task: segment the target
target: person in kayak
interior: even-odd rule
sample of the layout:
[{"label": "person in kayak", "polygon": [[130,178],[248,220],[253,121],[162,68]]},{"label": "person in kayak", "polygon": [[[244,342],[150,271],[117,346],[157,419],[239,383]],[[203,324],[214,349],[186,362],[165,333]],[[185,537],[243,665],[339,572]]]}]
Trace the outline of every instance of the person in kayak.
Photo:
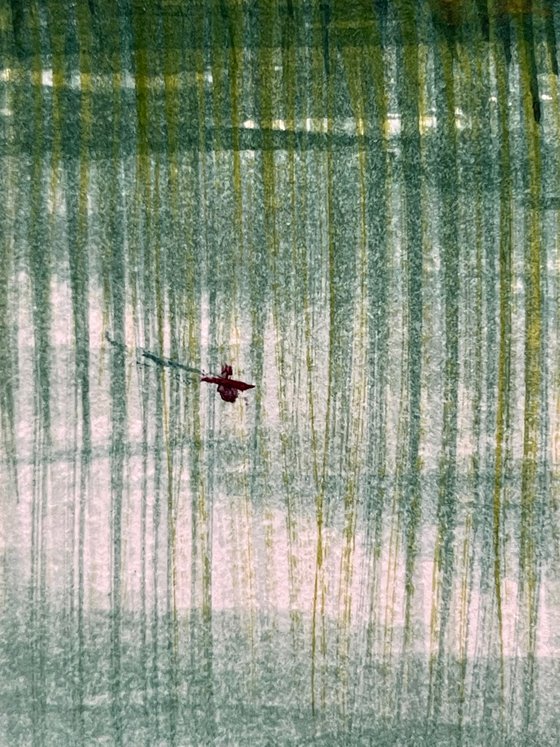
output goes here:
[{"label": "person in kayak", "polygon": [[223,364],[220,376],[207,375],[202,377],[201,381],[209,383],[217,384],[217,390],[223,400],[229,402],[235,402],[238,397],[240,392],[253,388],[255,386],[239,380],[232,379],[233,369],[229,364]]}]

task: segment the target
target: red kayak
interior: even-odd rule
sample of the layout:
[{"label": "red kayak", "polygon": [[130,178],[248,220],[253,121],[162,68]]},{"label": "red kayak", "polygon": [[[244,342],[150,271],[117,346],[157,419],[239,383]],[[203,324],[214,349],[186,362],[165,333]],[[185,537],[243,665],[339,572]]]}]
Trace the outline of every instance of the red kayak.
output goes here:
[{"label": "red kayak", "polygon": [[[224,364],[220,376],[210,375],[202,375],[201,381],[217,385],[217,390],[223,400],[229,402],[235,402],[240,392],[253,388],[255,386],[239,380],[231,379],[233,371],[232,367],[228,364]],[[142,348],[137,348],[137,362],[139,362],[139,356],[143,357],[155,364],[162,367],[168,367],[179,372],[193,373],[199,375],[205,373],[199,369],[189,366],[172,359],[167,358]],[[131,350],[124,344],[117,341],[111,337],[107,330],[105,336],[108,342],[116,348],[125,353]]]},{"label": "red kayak", "polygon": [[201,381],[218,385],[217,390],[223,400],[229,402],[235,402],[240,393],[238,392],[254,388],[254,385],[238,380],[230,378],[233,372],[232,366],[224,363],[220,376],[202,376]]}]

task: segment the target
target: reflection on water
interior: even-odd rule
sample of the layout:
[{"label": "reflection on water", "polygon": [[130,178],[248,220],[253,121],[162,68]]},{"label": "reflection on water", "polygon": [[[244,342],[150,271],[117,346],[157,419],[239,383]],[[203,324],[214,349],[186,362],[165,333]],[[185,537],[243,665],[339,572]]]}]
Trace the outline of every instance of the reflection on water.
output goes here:
[{"label": "reflection on water", "polygon": [[[560,612],[558,506],[558,105],[555,8],[531,15],[520,6],[456,13],[445,2],[343,5],[257,2],[258,15],[236,3],[195,6],[187,17],[176,3],[154,12],[76,3],[73,24],[58,20],[57,1],[43,9],[4,12],[5,63],[0,75],[1,152],[0,363],[1,461],[0,589],[1,739],[5,744],[347,744],[552,743],[555,735]],[[234,403],[224,402],[193,373],[175,371],[134,355],[138,347],[211,372],[230,362],[236,375],[257,385]],[[106,332],[128,348],[107,344]]]}]

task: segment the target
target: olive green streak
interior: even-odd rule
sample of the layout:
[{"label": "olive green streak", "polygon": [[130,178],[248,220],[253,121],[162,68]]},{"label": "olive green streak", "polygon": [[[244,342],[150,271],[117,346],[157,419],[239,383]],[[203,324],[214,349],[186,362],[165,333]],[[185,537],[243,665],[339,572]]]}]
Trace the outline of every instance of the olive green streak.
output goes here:
[{"label": "olive green streak", "polygon": [[[333,153],[329,140],[326,150],[325,163],[327,186],[327,202],[325,209],[327,228],[327,267],[328,317],[329,331],[327,375],[326,408],[323,443],[323,458],[319,490],[317,494],[315,504],[317,531],[317,539],[312,608],[311,673],[310,681],[312,715],[317,715],[316,685],[318,664],[317,660],[318,634],[317,629],[320,624],[320,650],[325,664],[326,650],[325,617],[324,613],[326,589],[325,590],[324,565],[327,549],[323,532],[325,513],[326,478],[329,460],[331,433],[331,424],[333,419],[335,375],[333,356],[336,336],[335,321],[335,312],[336,304],[334,266],[335,262],[334,210]],[[315,27],[315,35],[322,38],[322,56],[316,53],[312,62],[314,78],[312,82],[314,99],[323,98],[326,106],[327,136],[332,132],[332,120],[334,100],[334,74],[331,68],[334,51],[329,42],[329,6],[327,2],[314,17]],[[319,690],[320,695],[319,704],[324,706],[325,692],[325,684]]]},{"label": "olive green streak", "polygon": [[[539,485],[538,470],[542,446],[540,442],[543,383],[543,336],[543,308],[541,266],[543,260],[541,246],[541,225],[539,213],[533,208],[528,211],[526,219],[528,240],[524,258],[525,310],[525,341],[524,352],[525,374],[523,457],[521,480],[520,577],[523,598],[526,608],[528,638],[526,670],[526,685],[524,701],[524,725],[526,732],[530,731],[535,710],[534,690],[539,583],[538,540],[537,493]],[[540,205],[541,185],[540,129],[530,114],[535,111],[536,75],[532,34],[528,40],[521,26],[521,21],[517,21],[514,26],[519,55],[522,108],[529,155],[529,189],[532,206]],[[524,21],[525,30],[531,26],[531,18]]]},{"label": "olive green streak", "polygon": [[500,693],[501,715],[503,719],[504,691],[505,687],[502,594],[502,532],[503,510],[502,503],[505,457],[505,446],[504,441],[509,421],[509,415],[511,384],[511,352],[512,308],[511,295],[512,273],[512,239],[510,161],[511,156],[508,126],[507,101],[508,89],[508,70],[496,44],[494,48],[497,84],[498,110],[500,133],[500,203],[499,244],[499,344],[496,424],[495,473],[493,497],[493,540],[494,562],[494,589],[496,604],[500,654]]}]

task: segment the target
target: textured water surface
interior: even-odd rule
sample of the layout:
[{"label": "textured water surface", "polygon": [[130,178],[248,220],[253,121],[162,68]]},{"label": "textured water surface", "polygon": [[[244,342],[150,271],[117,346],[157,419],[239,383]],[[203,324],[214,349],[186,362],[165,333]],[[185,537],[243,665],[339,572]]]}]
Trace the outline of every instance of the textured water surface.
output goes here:
[{"label": "textured water surface", "polygon": [[[560,728],[559,354],[560,108],[556,40],[560,30],[560,8],[546,0],[382,0],[174,1],[35,0],[0,3],[0,745],[221,745],[555,745]],[[255,388],[228,404],[196,374],[146,359],[142,348],[196,370],[219,372],[224,361]]]}]

